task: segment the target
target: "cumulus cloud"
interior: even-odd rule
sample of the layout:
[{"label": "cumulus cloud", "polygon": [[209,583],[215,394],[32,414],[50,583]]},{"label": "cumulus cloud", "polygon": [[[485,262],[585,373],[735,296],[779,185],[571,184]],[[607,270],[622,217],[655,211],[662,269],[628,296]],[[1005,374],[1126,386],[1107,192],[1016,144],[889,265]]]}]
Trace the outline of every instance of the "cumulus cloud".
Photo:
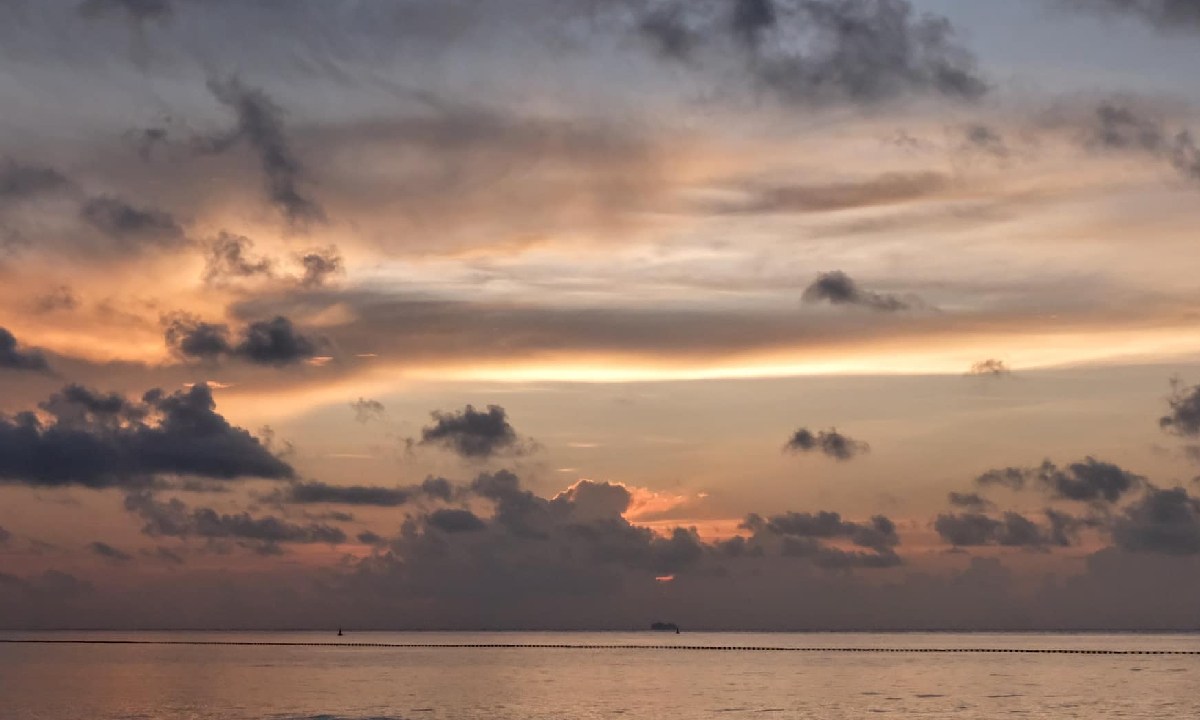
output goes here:
[{"label": "cumulus cloud", "polygon": [[232,340],[228,325],[202,322],[186,316],[175,316],[168,324],[165,334],[166,344],[183,357],[210,360],[231,357],[255,364],[282,367],[315,358],[320,342],[298,331],[288,318],[279,315],[269,320],[253,322],[243,327],[237,340]]},{"label": "cumulus cloud", "polygon": [[948,501],[952,506],[976,512],[985,511],[994,505],[988,500],[977,493],[963,493],[951,491],[948,495]]},{"label": "cumulus cloud", "polygon": [[485,522],[471,511],[466,509],[444,508],[430,513],[427,522],[429,526],[446,533],[470,532],[480,531],[486,528]]},{"label": "cumulus cloud", "polygon": [[422,429],[420,444],[441,446],[469,459],[484,459],[503,452],[524,452],[526,447],[509,421],[505,409],[497,405],[488,405],[485,411],[478,411],[471,405],[467,405],[462,411],[444,412],[437,411],[430,413],[435,423]]},{"label": "cumulus cloud", "polygon": [[258,277],[271,277],[273,270],[273,261],[266,257],[252,257],[253,241],[246,237],[222,231],[208,246],[205,260],[204,281],[211,284],[218,284],[232,279]]},{"label": "cumulus cloud", "polygon": [[1113,504],[1143,485],[1145,478],[1113,464],[1090,457],[1061,469],[1049,460],[1034,468],[1011,467],[991,470],[980,475],[975,481],[981,486],[996,485],[1020,491],[1030,486],[1049,492],[1056,499]]},{"label": "cumulus cloud", "polygon": [[791,452],[802,453],[818,451],[839,461],[846,461],[870,451],[867,443],[855,440],[839,432],[835,429],[826,430],[815,433],[806,428],[799,428],[785,444],[784,449]]},{"label": "cumulus cloud", "polygon": [[1192,497],[1184,488],[1162,489],[1150,487],[1140,499],[1131,505],[1113,521],[1112,532],[1116,545],[1122,549],[1134,552],[1144,552],[1174,555],[1191,555],[1200,554],[1200,498]]},{"label": "cumulus cloud", "polygon": [[240,541],[260,553],[271,554],[277,552],[280,544],[339,544],[346,542],[346,534],[338,527],[320,523],[298,524],[273,516],[253,516],[248,513],[221,513],[211,508],[191,508],[177,498],[161,502],[151,492],[141,491],[128,494],[125,499],[125,508],[145,521],[141,532],[152,537],[198,538],[210,541]]},{"label": "cumulus cloud", "polygon": [[1170,412],[1159,420],[1160,427],[1174,434],[1184,437],[1193,437],[1200,436],[1200,386],[1187,387],[1178,382],[1174,382],[1172,395],[1168,400]]},{"label": "cumulus cloud", "polygon": [[979,512],[970,512],[959,514],[940,514],[934,522],[934,529],[944,541],[956,547],[1001,546],[1006,547],[1045,548],[1052,546],[1070,546],[1077,538],[1079,523],[1066,514],[1054,511],[1046,511],[1047,523],[1039,524],[1017,512],[1007,511],[998,519]]},{"label": "cumulus cloud", "polygon": [[802,298],[805,303],[815,303],[826,302],[832,305],[842,305],[859,306],[879,311],[890,312],[911,309],[912,303],[896,296],[877,293],[864,290],[843,271],[833,271],[820,274],[816,280],[805,289]]},{"label": "cumulus cloud", "polygon": [[365,424],[373,420],[382,419],[386,413],[386,409],[383,403],[377,400],[364,398],[360,397],[359,399],[349,404],[354,411],[356,421]]},{"label": "cumulus cloud", "polygon": [[301,225],[325,219],[324,211],[316,202],[301,191],[300,186],[303,179],[303,169],[290,144],[284,128],[284,113],[264,91],[246,86],[236,76],[223,80],[211,80],[208,87],[217,100],[234,111],[237,117],[237,127],[226,134],[202,139],[198,144],[200,151],[206,153],[223,153],[240,140],[245,140],[257,154],[265,177],[269,200],[281,211],[290,224]]},{"label": "cumulus cloud", "polygon": [[[882,515],[873,517],[867,524],[844,520],[838,513],[823,511],[816,513],[801,513],[791,512],[766,518],[754,514],[748,515],[740,527],[753,533],[748,541],[751,546],[760,545],[767,538],[781,538],[781,551],[784,556],[810,559],[818,566],[836,569],[855,567],[889,567],[901,564],[901,560],[894,550],[900,543],[894,522]],[[848,550],[829,545],[826,541],[840,539],[870,551]]]},{"label": "cumulus cloud", "polygon": [[0,327],[0,370],[19,370],[43,372],[49,371],[49,365],[44,355],[36,349],[22,349],[13,334],[5,328]]},{"label": "cumulus cloud", "polygon": [[314,288],[323,286],[330,276],[344,272],[342,259],[335,246],[321,249],[312,250],[300,256],[300,261],[303,268],[303,274],[299,281],[301,286],[307,288]]},{"label": "cumulus cloud", "polygon": [[145,487],[161,476],[189,476],[224,481],[245,477],[284,479],[293,477],[293,469],[248,432],[231,424],[218,412],[209,386],[199,383],[187,390],[169,393],[159,389],[148,390],[138,402],[116,394],[101,394],[78,385],[68,385],[39,406],[43,414],[27,411],[0,418],[0,482],[43,487],[81,486],[96,489],[111,487]]}]

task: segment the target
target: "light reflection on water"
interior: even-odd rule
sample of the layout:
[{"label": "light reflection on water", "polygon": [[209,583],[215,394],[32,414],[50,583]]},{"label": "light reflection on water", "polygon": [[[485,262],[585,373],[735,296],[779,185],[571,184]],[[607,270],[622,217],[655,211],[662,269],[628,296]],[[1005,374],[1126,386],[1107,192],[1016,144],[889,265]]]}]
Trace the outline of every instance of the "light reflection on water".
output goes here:
[{"label": "light reflection on water", "polygon": [[[7,720],[213,720],[418,718],[561,719],[612,717],[685,718],[784,717],[795,718],[860,718],[870,715],[931,718],[992,718],[1009,715],[1039,718],[1139,718],[1200,717],[1200,656],[1024,655],[994,654],[709,652],[643,649],[405,648],[235,646],[0,644],[0,718]],[[691,645],[796,647],[985,648],[1200,651],[1200,636],[1116,634],[773,634],[681,633],[350,633],[339,641],[360,643]],[[339,642],[334,633],[0,633],[3,638],[102,639],[297,642]]]}]

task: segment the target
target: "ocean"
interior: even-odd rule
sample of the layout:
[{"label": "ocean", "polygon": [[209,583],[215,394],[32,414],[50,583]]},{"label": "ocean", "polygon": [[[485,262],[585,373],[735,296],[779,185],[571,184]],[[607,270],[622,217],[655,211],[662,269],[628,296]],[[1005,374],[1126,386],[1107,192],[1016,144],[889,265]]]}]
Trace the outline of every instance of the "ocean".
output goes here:
[{"label": "ocean", "polygon": [[0,705],[2,720],[346,720],[405,719],[568,720],[618,717],[672,719],[759,717],[845,719],[881,716],[903,718],[1200,718],[1200,635],[1121,634],[797,633],[459,633],[335,632],[137,632],[0,632]]}]

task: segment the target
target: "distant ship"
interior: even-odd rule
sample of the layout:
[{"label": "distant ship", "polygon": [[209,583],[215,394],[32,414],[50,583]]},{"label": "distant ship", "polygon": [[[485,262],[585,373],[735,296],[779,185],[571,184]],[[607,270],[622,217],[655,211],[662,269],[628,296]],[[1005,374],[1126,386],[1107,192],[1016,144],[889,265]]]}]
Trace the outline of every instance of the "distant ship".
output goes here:
[{"label": "distant ship", "polygon": [[680,627],[674,623],[664,622],[653,622],[650,627],[651,631],[668,632],[673,632],[676,634],[680,634]]}]

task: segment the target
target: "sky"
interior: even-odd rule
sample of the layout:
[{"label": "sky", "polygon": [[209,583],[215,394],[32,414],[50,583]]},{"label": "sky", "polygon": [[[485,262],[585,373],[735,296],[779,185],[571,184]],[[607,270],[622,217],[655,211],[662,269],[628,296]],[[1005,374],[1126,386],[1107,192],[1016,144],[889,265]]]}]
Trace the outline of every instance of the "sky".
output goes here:
[{"label": "sky", "polygon": [[1191,0],[71,0],[0,0],[0,515],[0,628],[630,629],[665,620],[693,629],[1194,629],[1200,627],[1200,137],[1200,3]]}]

